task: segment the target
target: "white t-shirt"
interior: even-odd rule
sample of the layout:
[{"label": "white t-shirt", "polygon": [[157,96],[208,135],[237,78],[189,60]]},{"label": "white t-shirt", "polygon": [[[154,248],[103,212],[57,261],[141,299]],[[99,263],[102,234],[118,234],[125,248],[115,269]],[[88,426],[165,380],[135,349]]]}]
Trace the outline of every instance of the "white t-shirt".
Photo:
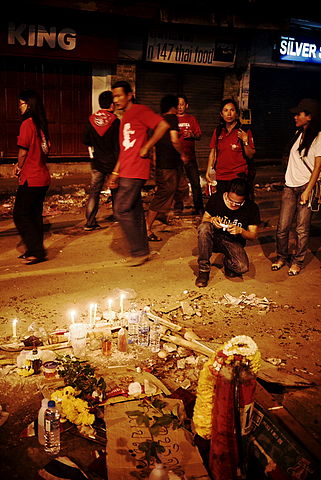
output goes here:
[{"label": "white t-shirt", "polygon": [[[298,187],[308,183],[311,176],[311,173],[305,165],[303,161],[300,156],[298,149],[301,142],[302,132],[292,147],[290,152],[288,164],[285,176],[285,182],[286,186],[293,187]],[[315,161],[315,157],[321,156],[321,132],[319,132],[317,136],[313,141],[310,148],[307,156],[304,156],[305,161],[313,171]],[[304,150],[301,152],[304,153]]]}]

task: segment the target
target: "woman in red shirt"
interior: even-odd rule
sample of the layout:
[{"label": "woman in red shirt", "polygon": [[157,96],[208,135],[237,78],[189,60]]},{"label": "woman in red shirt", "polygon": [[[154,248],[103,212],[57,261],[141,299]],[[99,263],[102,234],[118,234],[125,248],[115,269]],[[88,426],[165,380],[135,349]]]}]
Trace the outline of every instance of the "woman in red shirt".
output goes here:
[{"label": "woman in red shirt", "polygon": [[47,260],[43,242],[43,220],[42,216],[44,199],[50,183],[50,174],[46,163],[48,155],[50,142],[49,143],[48,123],[42,101],[34,90],[25,90],[19,94],[19,110],[22,117],[22,121],[17,142],[18,148],[18,161],[15,167],[15,174],[19,180],[13,212],[13,218],[17,229],[26,248],[25,253],[19,256],[27,266]]},{"label": "woman in red shirt", "polygon": [[239,120],[239,111],[237,103],[234,99],[229,98],[222,101],[220,109],[220,122],[218,126],[214,131],[210,144],[210,151],[206,176],[207,182],[212,183],[211,172],[213,168],[216,172],[217,190],[223,192],[227,191],[231,180],[238,177],[246,178],[249,182],[249,184],[253,183],[254,177],[252,168],[249,169],[249,165],[255,153],[255,149],[252,134],[250,130],[244,131]]}]

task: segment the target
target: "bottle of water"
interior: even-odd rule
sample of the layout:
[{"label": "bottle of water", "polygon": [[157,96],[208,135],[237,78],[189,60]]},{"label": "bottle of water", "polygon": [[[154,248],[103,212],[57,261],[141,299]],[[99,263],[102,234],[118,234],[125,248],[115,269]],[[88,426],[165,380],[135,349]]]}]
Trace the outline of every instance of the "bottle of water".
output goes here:
[{"label": "bottle of water", "polygon": [[156,353],[160,351],[160,328],[159,324],[155,321],[151,323],[150,332],[150,336],[149,345],[152,352]]},{"label": "bottle of water", "polygon": [[44,422],[44,418],[45,412],[48,407],[48,401],[47,397],[42,399],[41,407],[38,413],[38,440],[41,445],[45,445],[45,435]]},{"label": "bottle of water", "polygon": [[58,454],[60,450],[60,416],[59,412],[56,407],[55,401],[49,400],[48,403],[48,407],[45,412],[44,420],[45,436],[45,444],[44,448],[45,452],[53,454]]},{"label": "bottle of water", "polygon": [[129,312],[128,321],[128,344],[138,344],[139,325],[140,321],[140,312],[136,310],[133,310]]},{"label": "bottle of water", "polygon": [[162,463],[156,463],[155,467],[154,467],[149,476],[149,480],[168,480],[169,477],[167,472]]},{"label": "bottle of water", "polygon": [[149,323],[149,321],[145,313],[146,312],[142,312],[142,316],[139,324],[138,339],[138,344],[141,346],[145,347],[149,345],[150,321]]},{"label": "bottle of water", "polygon": [[216,187],[217,183],[216,176],[216,172],[214,168],[211,168],[209,175],[210,181],[208,184],[208,194],[211,195],[216,192]]}]

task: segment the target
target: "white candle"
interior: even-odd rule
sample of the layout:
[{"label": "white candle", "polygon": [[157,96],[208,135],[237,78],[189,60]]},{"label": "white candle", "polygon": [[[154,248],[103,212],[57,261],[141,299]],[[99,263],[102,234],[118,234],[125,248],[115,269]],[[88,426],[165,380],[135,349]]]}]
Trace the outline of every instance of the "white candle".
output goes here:
[{"label": "white candle", "polygon": [[93,316],[94,308],[94,304],[90,304],[89,307],[89,325],[92,326],[93,324]]},{"label": "white candle", "polygon": [[97,312],[97,304],[93,304],[93,313],[92,324],[95,325]]},{"label": "white candle", "polygon": [[112,299],[108,299],[108,310],[110,314],[112,311],[112,301],[113,303]]},{"label": "white candle", "polygon": [[13,319],[12,324],[12,334],[13,338],[17,338],[17,319]]},{"label": "white candle", "polygon": [[124,304],[125,294],[120,294],[120,313],[123,314],[124,312]]},{"label": "white candle", "polygon": [[75,310],[71,310],[70,313],[70,315],[71,323],[75,323],[76,313],[76,311]]}]

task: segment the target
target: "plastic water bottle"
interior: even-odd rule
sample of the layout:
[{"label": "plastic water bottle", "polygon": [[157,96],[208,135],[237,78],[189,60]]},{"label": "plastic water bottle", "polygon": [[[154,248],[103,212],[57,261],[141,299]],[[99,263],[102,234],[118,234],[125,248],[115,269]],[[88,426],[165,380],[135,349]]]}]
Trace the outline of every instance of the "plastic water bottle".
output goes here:
[{"label": "plastic water bottle", "polygon": [[140,321],[140,312],[135,310],[133,310],[129,312],[128,321],[128,344],[138,344],[139,325]]},{"label": "plastic water bottle", "polygon": [[142,317],[139,324],[138,339],[138,344],[141,346],[145,347],[149,345],[150,321],[149,323],[149,321],[145,313],[146,312],[142,312]]},{"label": "plastic water bottle", "polygon": [[41,408],[39,409],[38,416],[38,440],[41,445],[45,445],[45,437],[44,420],[45,412],[48,407],[48,401],[47,397],[42,399]]},{"label": "plastic water bottle", "polygon": [[211,168],[209,175],[210,181],[208,185],[208,191],[209,195],[211,195],[216,192],[216,187],[217,183],[216,176],[216,172],[214,168]]},{"label": "plastic water bottle", "polygon": [[151,324],[150,330],[150,334],[149,345],[152,352],[156,353],[160,351],[160,328],[159,324],[155,321]]},{"label": "plastic water bottle", "polygon": [[162,463],[157,463],[151,472],[149,476],[149,480],[168,480],[169,477],[167,472]]},{"label": "plastic water bottle", "polygon": [[45,452],[53,454],[58,454],[60,450],[60,415],[53,400],[48,400],[48,407],[45,411],[44,419],[45,439],[45,444],[44,448]]}]

